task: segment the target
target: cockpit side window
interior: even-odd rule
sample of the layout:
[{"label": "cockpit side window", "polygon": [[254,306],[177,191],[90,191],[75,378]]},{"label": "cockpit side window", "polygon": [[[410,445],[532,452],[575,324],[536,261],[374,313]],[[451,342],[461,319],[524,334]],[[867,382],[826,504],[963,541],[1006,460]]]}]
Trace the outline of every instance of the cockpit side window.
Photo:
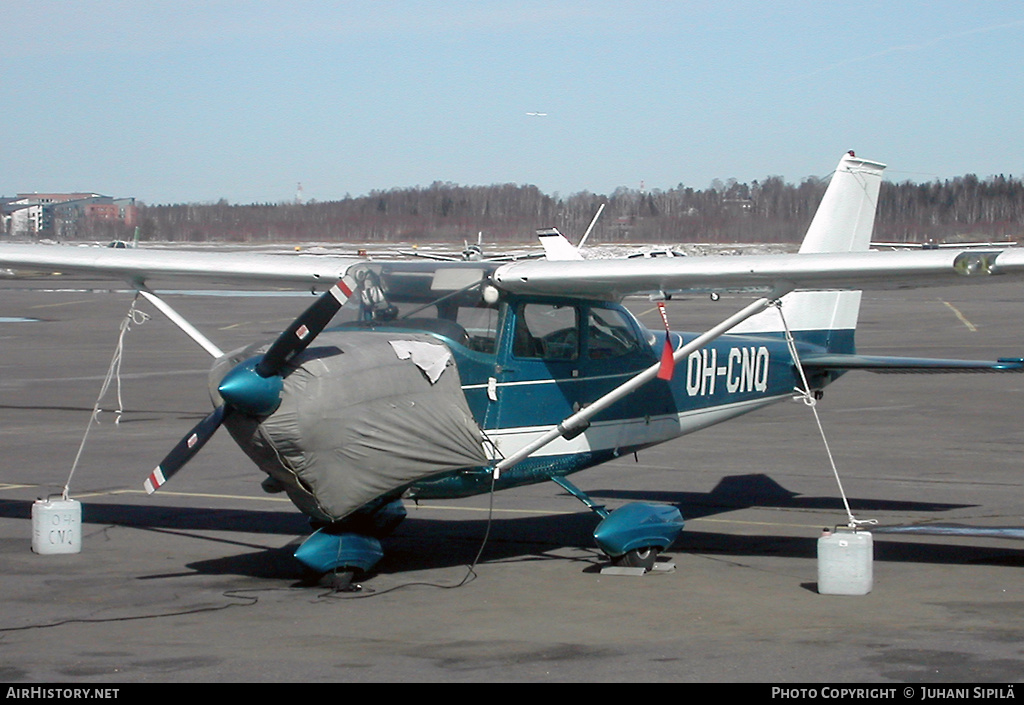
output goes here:
[{"label": "cockpit side window", "polygon": [[552,361],[571,361],[579,358],[578,311],[576,307],[537,303],[526,303],[519,306],[516,318],[513,346],[513,355],[518,358],[535,358]]},{"label": "cockpit side window", "polygon": [[457,322],[467,331],[468,339],[467,347],[478,352],[492,354],[496,353],[496,344],[499,316],[499,309],[492,307],[488,308],[482,307],[462,307],[458,309]]}]

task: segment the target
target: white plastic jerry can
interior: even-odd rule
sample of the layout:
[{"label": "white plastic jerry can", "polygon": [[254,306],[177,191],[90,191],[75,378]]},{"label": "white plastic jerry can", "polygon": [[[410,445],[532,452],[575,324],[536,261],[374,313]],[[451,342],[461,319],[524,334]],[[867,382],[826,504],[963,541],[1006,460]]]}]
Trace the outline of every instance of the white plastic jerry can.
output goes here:
[{"label": "white plastic jerry can", "polygon": [[871,592],[873,585],[873,540],[870,532],[843,527],[838,527],[833,531],[826,529],[818,540],[817,546],[818,560],[818,594],[849,595],[863,595]]},{"label": "white plastic jerry can", "polygon": [[70,499],[53,499],[38,499],[32,506],[32,525],[33,529],[32,550],[40,555],[80,553],[81,548],[81,505],[78,501]]}]

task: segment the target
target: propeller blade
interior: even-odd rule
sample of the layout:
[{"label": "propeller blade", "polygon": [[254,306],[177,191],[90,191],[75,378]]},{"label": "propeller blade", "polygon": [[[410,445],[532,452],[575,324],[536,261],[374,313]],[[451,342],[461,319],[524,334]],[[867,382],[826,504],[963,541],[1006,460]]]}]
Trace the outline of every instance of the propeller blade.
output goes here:
[{"label": "propeller blade", "polygon": [[185,465],[203,447],[233,410],[239,413],[254,415],[269,415],[276,409],[282,385],[280,371],[291,358],[305,349],[354,293],[356,286],[353,277],[345,276],[320,297],[287,328],[270,347],[265,355],[239,364],[224,377],[219,388],[225,403],[219,406],[198,424],[180,441],[146,479],[144,484],[147,494],[154,493]]},{"label": "propeller blade", "polygon": [[184,466],[203,446],[220,426],[229,410],[227,406],[223,405],[218,407],[193,428],[171,451],[146,479],[143,486],[148,494],[152,494]]},{"label": "propeller blade", "polygon": [[285,363],[295,355],[303,351],[323,329],[352,295],[356,287],[355,282],[351,277],[345,276],[320,297],[287,328],[270,347],[256,367],[256,372],[264,378],[279,374]]}]

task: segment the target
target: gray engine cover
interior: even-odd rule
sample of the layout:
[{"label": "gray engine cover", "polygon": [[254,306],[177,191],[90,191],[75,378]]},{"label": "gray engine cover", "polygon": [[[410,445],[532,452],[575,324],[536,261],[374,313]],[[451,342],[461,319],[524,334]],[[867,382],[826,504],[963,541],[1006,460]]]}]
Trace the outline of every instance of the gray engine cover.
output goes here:
[{"label": "gray engine cover", "polygon": [[[298,508],[317,520],[337,521],[376,498],[403,488],[418,480],[454,470],[486,466],[488,462],[483,450],[483,437],[467,406],[457,369],[447,347],[435,337],[419,333],[346,331],[323,331],[309,348],[292,360],[284,377],[281,405],[271,416],[260,418],[234,413],[224,423],[238,444],[259,467],[280,483]],[[448,358],[439,377],[432,383],[420,363],[398,357],[391,341],[418,341],[435,347],[427,351]],[[211,372],[211,389],[238,362],[262,351],[250,349],[232,352],[217,362]],[[214,403],[221,403],[214,390]]]}]

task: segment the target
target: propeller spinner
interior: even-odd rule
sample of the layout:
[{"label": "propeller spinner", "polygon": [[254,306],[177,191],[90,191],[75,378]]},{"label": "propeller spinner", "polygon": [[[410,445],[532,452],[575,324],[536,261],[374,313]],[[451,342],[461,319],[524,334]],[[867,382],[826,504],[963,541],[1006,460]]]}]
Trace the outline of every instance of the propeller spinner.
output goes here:
[{"label": "propeller spinner", "polygon": [[144,485],[147,493],[152,494],[183,467],[206,444],[230,413],[241,413],[253,416],[266,416],[272,414],[280,403],[280,394],[283,384],[282,370],[293,357],[305,350],[352,295],[355,289],[355,281],[347,276],[341,279],[310,306],[276,339],[265,354],[241,362],[224,377],[217,389],[224,402],[200,422],[178,443],[145,480]]}]

